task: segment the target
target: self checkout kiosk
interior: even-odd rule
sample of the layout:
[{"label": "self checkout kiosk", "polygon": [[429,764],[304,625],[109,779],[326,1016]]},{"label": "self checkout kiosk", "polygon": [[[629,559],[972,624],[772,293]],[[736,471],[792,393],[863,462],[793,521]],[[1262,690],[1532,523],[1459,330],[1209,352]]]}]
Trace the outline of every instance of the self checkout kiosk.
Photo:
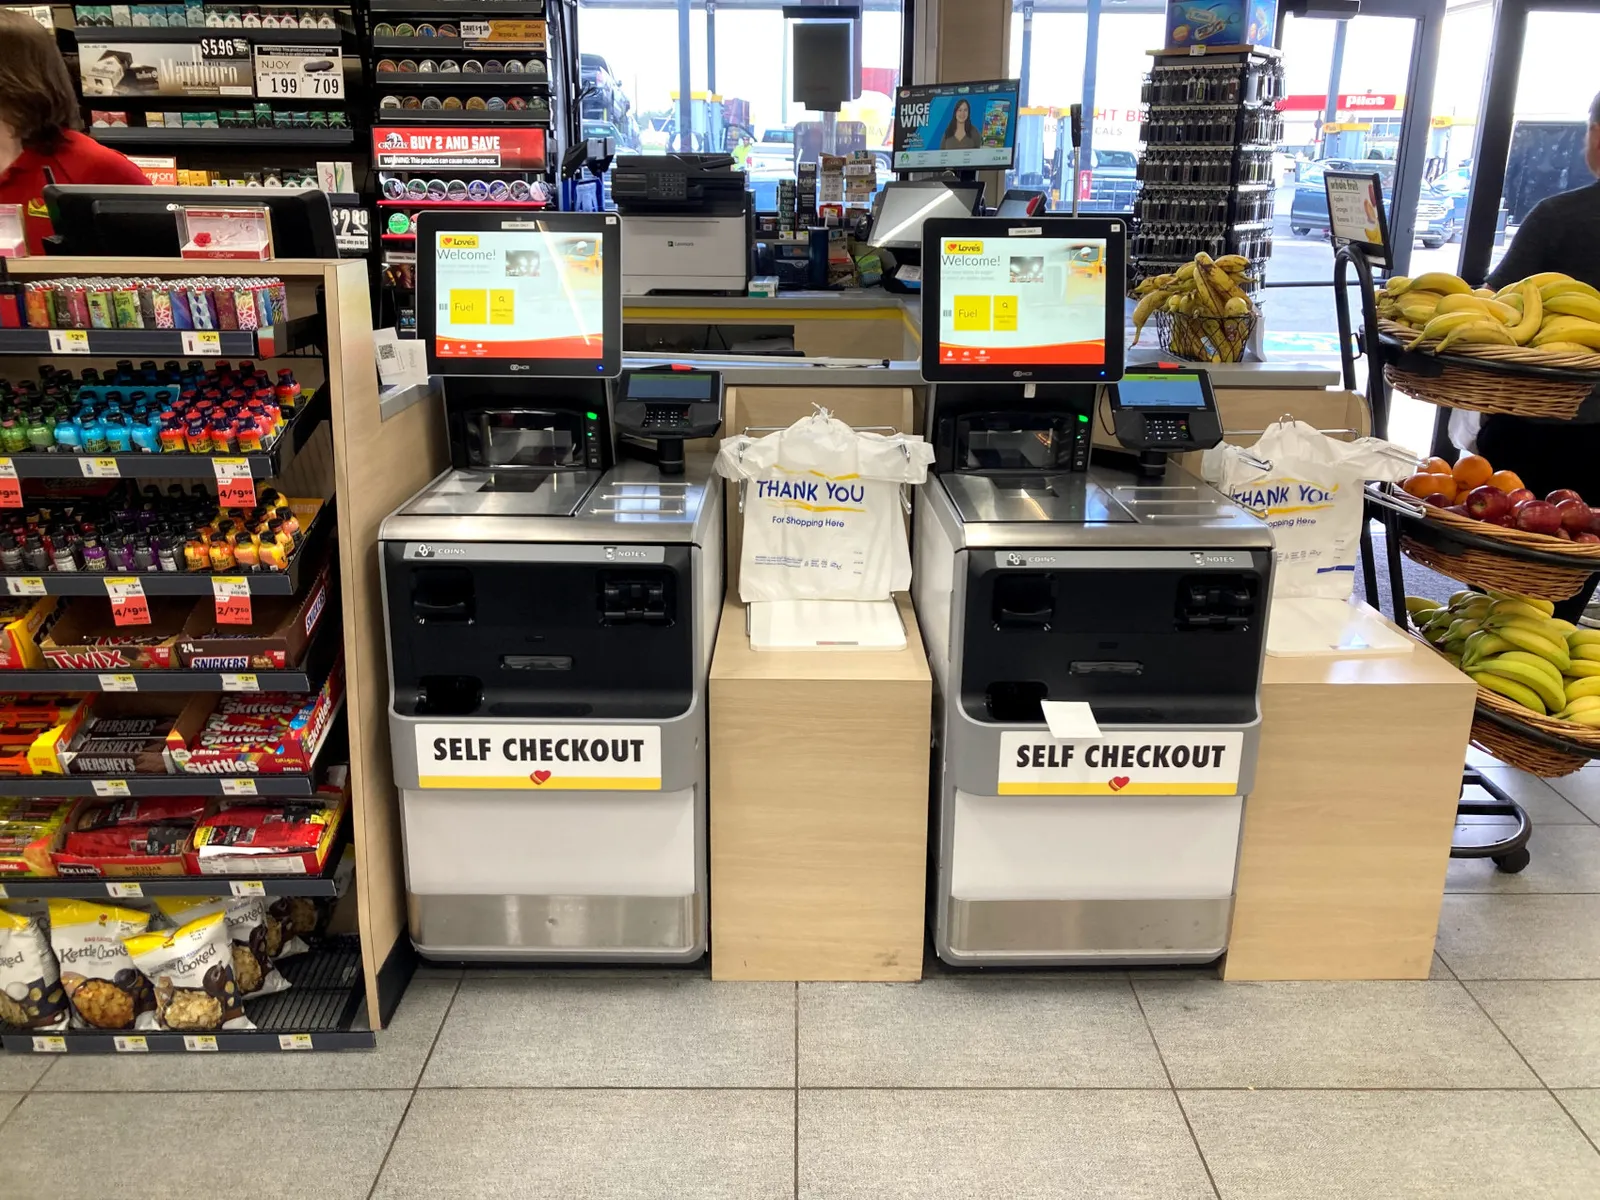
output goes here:
[{"label": "self checkout kiosk", "polygon": [[1140,452],[1201,448],[1221,438],[1201,371],[1137,367],[1123,396],[1124,222],[1026,217],[931,221],[925,226],[923,375],[932,385],[927,432],[936,449],[935,478],[917,492],[914,597],[936,685],[931,904],[936,951],[951,963],[1179,962],[1212,960],[1226,949],[1243,805],[1252,783],[1259,733],[1259,694],[1272,563],[1272,538],[1265,525],[1175,465],[1099,462],[1090,441],[1104,392],[1127,448]]},{"label": "self checkout kiosk", "polygon": [[536,218],[429,211],[418,220],[418,336],[426,342],[429,373],[442,375],[452,467],[386,518],[379,532],[391,681],[390,731],[402,819],[411,937],[422,954],[445,959],[689,960],[707,946],[706,679],[723,595],[722,507],[708,487],[709,463],[684,462],[682,440],[714,434],[721,421],[721,380],[712,371],[628,372],[614,389],[621,359],[621,228],[616,214],[553,214]]}]

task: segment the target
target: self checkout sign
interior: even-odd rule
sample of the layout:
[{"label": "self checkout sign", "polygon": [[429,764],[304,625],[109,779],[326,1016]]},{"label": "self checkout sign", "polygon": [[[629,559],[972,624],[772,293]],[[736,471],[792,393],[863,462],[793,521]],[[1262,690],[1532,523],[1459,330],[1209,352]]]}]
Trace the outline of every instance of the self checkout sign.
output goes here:
[{"label": "self checkout sign", "polygon": [[256,45],[254,67],[256,95],[263,99],[300,99],[310,101],[344,99],[344,74],[341,51],[338,46],[290,46]]}]

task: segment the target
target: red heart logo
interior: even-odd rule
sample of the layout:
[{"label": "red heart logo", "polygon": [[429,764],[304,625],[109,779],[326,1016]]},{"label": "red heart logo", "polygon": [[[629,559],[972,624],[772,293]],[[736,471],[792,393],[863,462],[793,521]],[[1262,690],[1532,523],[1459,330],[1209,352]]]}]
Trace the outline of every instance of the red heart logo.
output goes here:
[{"label": "red heart logo", "polygon": [[548,770],[539,770],[531,773],[530,778],[537,784],[542,785],[550,779],[552,773]]},{"label": "red heart logo", "polygon": [[1126,776],[1117,776],[1108,781],[1108,785],[1113,792],[1118,792],[1129,785],[1131,781],[1130,777]]}]

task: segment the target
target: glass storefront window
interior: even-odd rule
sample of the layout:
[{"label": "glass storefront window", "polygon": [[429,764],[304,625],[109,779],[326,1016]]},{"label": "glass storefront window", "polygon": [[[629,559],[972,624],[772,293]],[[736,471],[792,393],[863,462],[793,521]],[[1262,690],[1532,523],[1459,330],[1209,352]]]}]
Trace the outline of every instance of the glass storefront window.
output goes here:
[{"label": "glass storefront window", "polygon": [[[815,161],[821,146],[822,114],[809,112],[791,100],[791,60],[780,0],[713,0],[709,19],[706,0],[692,0],[689,39],[692,129],[679,138],[679,16],[675,7],[649,6],[624,0],[581,0],[578,26],[585,84],[594,89],[582,102],[585,135],[615,137],[621,153],[731,152],[749,173],[758,211],[774,210],[778,179],[793,177],[796,161]],[[880,160],[880,185],[888,176],[892,99],[900,78],[902,0],[864,0],[862,21],[862,95],[837,113],[838,150],[872,150]]]}]

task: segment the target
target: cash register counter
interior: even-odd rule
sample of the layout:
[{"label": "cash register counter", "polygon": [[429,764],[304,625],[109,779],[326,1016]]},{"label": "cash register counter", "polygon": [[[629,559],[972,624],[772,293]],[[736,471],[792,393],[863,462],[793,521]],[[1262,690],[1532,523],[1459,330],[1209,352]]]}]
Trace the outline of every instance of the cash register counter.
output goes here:
[{"label": "cash register counter", "polygon": [[[901,653],[752,652],[737,591],[740,520],[735,487],[728,485],[728,594],[710,674],[712,968],[715,979],[906,980],[920,978],[924,940],[929,741],[932,687],[914,611],[901,599],[910,644]],[[1226,979],[1427,978],[1476,690],[1467,678],[1421,650],[1396,657],[1266,658],[1262,691],[1263,724],[1256,786],[1246,803],[1230,949],[1220,971]],[[720,363],[729,391],[724,434],[785,426],[820,404],[855,426],[920,430],[923,388],[914,363],[831,368],[782,359]],[[1217,391],[1225,426],[1240,443],[1281,415],[1293,414],[1323,429],[1364,431],[1361,400],[1336,389],[1333,370],[1239,365],[1218,370]]]}]

